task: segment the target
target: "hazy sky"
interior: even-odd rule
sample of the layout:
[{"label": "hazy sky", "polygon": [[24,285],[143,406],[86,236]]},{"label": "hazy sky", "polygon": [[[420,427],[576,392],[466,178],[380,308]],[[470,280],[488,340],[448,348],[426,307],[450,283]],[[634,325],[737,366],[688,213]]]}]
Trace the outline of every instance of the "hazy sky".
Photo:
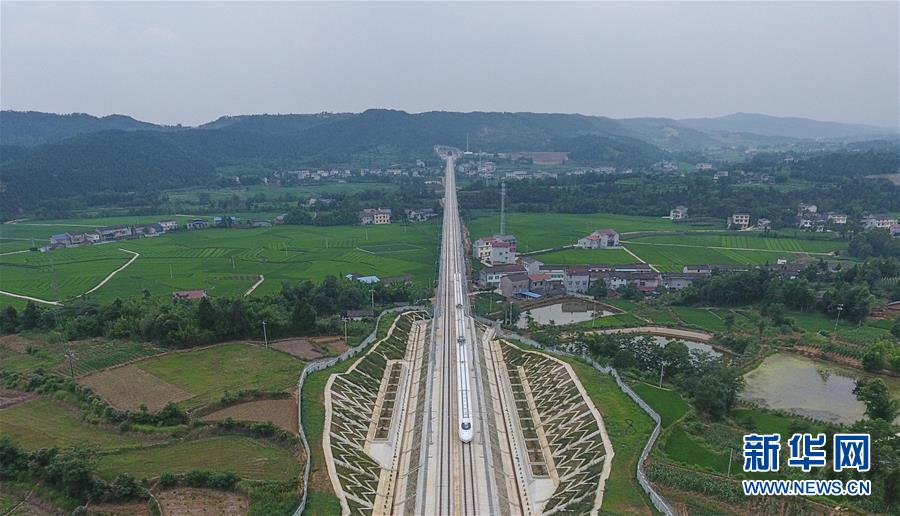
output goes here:
[{"label": "hazy sky", "polygon": [[0,103],[4,109],[128,114],[151,122],[197,124],[224,114],[351,111],[383,106],[415,112],[431,110],[573,112],[620,117],[643,116],[687,117],[720,115],[740,111],[896,126],[900,120],[900,11],[898,2],[654,3],[222,3],[19,3],[3,1],[0,5]]}]

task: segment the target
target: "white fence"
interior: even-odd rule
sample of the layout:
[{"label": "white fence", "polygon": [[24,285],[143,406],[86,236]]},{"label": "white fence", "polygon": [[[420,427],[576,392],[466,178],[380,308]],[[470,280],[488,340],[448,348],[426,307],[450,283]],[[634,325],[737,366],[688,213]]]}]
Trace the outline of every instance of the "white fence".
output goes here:
[{"label": "white fence", "polygon": [[655,422],[655,427],[643,449],[637,465],[636,477],[639,483],[650,499],[657,510],[668,516],[674,516],[674,512],[668,503],[658,492],[647,479],[644,470],[644,464],[661,431],[661,420],[659,414],[638,396],[621,378],[616,370],[609,366],[602,365],[590,358],[580,356],[556,349],[548,349],[543,345],[533,340],[503,329],[495,322],[476,316],[477,320],[483,324],[495,327],[497,335],[506,338],[516,340],[536,348],[584,360],[595,369],[601,372],[612,376],[621,390],[638,404]]},{"label": "white fence", "polygon": [[385,310],[380,313],[376,321],[376,327],[360,344],[347,350],[339,356],[320,359],[307,363],[301,372],[297,383],[298,401],[298,424],[299,434],[305,453],[305,460],[302,484],[303,488],[302,499],[294,512],[294,516],[300,516],[305,509],[307,500],[309,475],[311,464],[311,450],[302,425],[302,387],[308,374],[330,367],[341,361],[354,357],[375,341],[382,318],[386,315],[413,310],[427,311],[427,307],[415,306],[404,306]]}]

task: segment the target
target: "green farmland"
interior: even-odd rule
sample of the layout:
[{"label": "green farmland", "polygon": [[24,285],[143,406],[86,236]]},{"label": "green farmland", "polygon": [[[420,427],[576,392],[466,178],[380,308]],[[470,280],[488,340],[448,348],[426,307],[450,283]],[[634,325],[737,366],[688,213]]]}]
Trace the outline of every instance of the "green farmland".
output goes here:
[{"label": "green farmland", "polygon": [[302,467],[289,450],[263,440],[240,436],[216,436],[193,441],[183,441],[159,446],[122,450],[101,456],[98,462],[97,471],[100,476],[111,479],[117,475],[127,473],[139,478],[153,478],[165,472],[182,473],[193,470],[213,471],[218,473],[233,472],[244,479],[290,481],[295,481]]},{"label": "green farmland", "polygon": [[775,264],[778,259],[795,260],[794,254],[787,252],[775,252],[756,250],[736,250],[714,249],[706,247],[696,247],[631,243],[624,245],[643,260],[662,272],[681,272],[686,264],[760,265],[768,263]]},{"label": "green farmland", "polygon": [[213,296],[238,296],[244,294],[261,274],[266,280],[254,291],[254,295],[278,292],[282,282],[297,282],[305,279],[319,280],[329,275],[343,275],[351,272],[377,275],[382,278],[410,275],[418,282],[430,283],[434,277],[440,226],[436,223],[414,225],[356,226],[281,226],[253,229],[214,229],[178,232],[160,236],[43,253],[32,252],[0,256],[0,290],[52,301],[63,301],[86,292],[111,272],[126,263],[133,256],[118,249],[140,253],[141,257],[90,296],[102,301],[141,295],[145,289],[153,296],[166,297],[176,290],[205,289]]},{"label": "green farmland", "polygon": [[181,403],[188,408],[194,408],[220,399],[226,391],[237,392],[241,390],[256,389],[267,391],[285,391],[295,385],[297,377],[304,364],[301,360],[287,354],[245,344],[225,344],[187,352],[170,354],[140,362],[135,365],[161,380],[174,385],[190,393],[191,398]]},{"label": "green farmland", "polygon": [[823,239],[775,238],[758,235],[734,234],[727,233],[718,234],[689,233],[673,235],[657,235],[628,238],[623,238],[626,244],[645,244],[702,247],[766,250],[767,251],[809,253],[828,253],[847,249],[847,243],[839,240]]},{"label": "green farmland", "polygon": [[[518,248],[521,253],[573,245],[581,238],[599,228],[610,228],[622,233],[644,231],[675,231],[687,229],[684,224],[677,224],[664,218],[605,214],[511,213],[507,215],[506,231],[516,236],[518,240]],[[466,222],[473,240],[480,237],[497,233],[499,226],[499,214],[477,217]]]},{"label": "green farmland", "polygon": [[636,258],[623,249],[598,249],[594,250],[586,249],[565,249],[536,255],[534,257],[546,264],[576,265],[599,264],[629,264],[637,262]]}]

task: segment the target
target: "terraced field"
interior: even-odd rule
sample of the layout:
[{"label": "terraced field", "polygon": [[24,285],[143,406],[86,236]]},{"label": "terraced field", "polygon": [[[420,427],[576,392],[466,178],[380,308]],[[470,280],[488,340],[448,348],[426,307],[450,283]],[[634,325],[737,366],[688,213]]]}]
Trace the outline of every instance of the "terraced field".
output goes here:
[{"label": "terraced field", "polygon": [[[182,231],[158,237],[42,253],[25,253],[0,256],[1,290],[55,301],[67,299],[87,291],[113,270],[124,264],[131,256],[116,249],[120,247],[142,254],[139,258],[90,297],[103,301],[142,294],[145,289],[153,296],[168,297],[174,290],[205,289],[213,296],[242,296],[261,273],[267,279],[252,294],[259,295],[277,292],[284,281],[319,280],[328,275],[343,275],[351,272],[389,277],[411,274],[416,281],[429,282],[434,277],[439,228],[437,222],[413,225],[311,227],[307,226],[283,226],[254,229],[213,229],[198,231]],[[3,297],[3,305],[11,298]]]}]

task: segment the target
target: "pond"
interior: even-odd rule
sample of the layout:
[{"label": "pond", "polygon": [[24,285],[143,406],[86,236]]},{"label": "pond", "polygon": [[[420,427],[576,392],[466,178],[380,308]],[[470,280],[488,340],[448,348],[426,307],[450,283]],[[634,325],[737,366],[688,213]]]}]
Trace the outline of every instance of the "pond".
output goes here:
[{"label": "pond", "polygon": [[[769,356],[755,369],[745,375],[746,386],[740,397],[768,408],[782,410],[828,422],[851,424],[864,416],[865,406],[853,394],[856,379],[863,373],[806,357],[782,353]],[[900,392],[900,381],[890,378],[884,378],[893,396]]]},{"label": "pond", "polygon": [[679,340],[685,344],[689,351],[700,351],[716,357],[721,356],[721,353],[717,351],[711,346],[709,344],[681,339],[676,339],[668,337],[654,335],[653,338],[657,344],[664,346],[673,341]]},{"label": "pond", "polygon": [[605,317],[615,314],[610,311],[603,310],[599,305],[581,300],[572,300],[545,306],[529,309],[522,312],[517,323],[518,328],[527,329],[529,313],[536,323],[544,325],[551,324],[562,325],[588,321],[596,317]]}]

